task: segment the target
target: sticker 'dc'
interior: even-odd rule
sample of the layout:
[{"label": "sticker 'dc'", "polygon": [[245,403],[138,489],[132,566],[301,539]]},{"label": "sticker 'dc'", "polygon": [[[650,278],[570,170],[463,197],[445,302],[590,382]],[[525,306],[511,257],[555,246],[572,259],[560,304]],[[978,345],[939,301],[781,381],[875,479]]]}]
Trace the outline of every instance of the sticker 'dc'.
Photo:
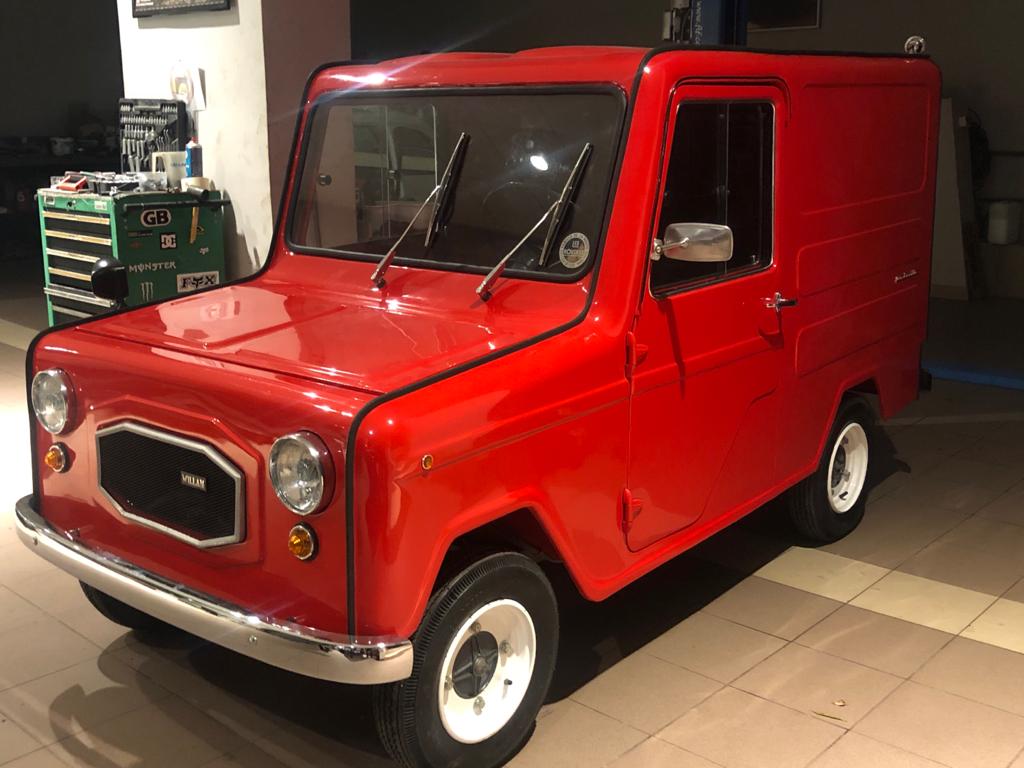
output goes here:
[{"label": "sticker 'dc'", "polygon": [[566,268],[573,269],[580,267],[588,259],[590,247],[589,240],[585,234],[577,232],[572,233],[565,237],[561,243],[559,251],[559,257],[561,262]]}]

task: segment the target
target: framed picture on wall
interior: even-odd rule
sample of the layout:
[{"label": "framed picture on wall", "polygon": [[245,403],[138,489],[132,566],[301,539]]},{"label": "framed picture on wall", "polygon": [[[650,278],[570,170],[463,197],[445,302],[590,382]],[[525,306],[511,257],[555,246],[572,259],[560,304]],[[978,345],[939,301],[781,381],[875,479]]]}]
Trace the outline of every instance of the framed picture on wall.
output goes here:
[{"label": "framed picture on wall", "polygon": [[229,9],[231,0],[132,0],[133,17],[139,18],[165,14],[180,13],[203,10],[212,11]]},{"label": "framed picture on wall", "polygon": [[821,17],[821,0],[749,0],[748,11],[748,30],[755,31],[786,30],[816,28],[820,27]]}]

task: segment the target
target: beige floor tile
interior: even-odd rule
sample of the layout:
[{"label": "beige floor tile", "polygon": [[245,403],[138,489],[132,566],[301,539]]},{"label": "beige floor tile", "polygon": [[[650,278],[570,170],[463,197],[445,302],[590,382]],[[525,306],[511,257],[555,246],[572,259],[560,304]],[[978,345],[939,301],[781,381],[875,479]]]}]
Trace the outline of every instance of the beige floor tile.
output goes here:
[{"label": "beige floor tile", "polygon": [[45,613],[19,595],[13,592],[4,586],[0,586],[0,616],[2,620],[0,624],[0,632],[12,630],[24,624],[33,622],[45,618]]},{"label": "beige floor tile", "polygon": [[979,517],[996,520],[1024,527],[1024,481],[1014,486],[978,512]]},{"label": "beige floor tile", "polygon": [[640,651],[619,662],[574,693],[572,699],[648,734],[653,734],[717,691],[722,686],[718,682]]},{"label": "beige floor tile", "polygon": [[1024,716],[1024,655],[987,644],[957,637],[916,673],[913,678],[915,682],[941,689],[972,700]]},{"label": "beige floor tile", "polygon": [[565,700],[543,710],[538,718],[535,732],[529,743],[508,765],[514,768],[530,768],[535,765],[544,768],[578,768],[582,766],[599,766],[613,761],[644,740],[645,734],[618,721],[571,700]]},{"label": "beige floor tile", "polygon": [[651,737],[609,765],[609,768],[719,768],[717,765],[701,757],[685,751],[664,741]]},{"label": "beige floor tile", "polygon": [[54,619],[48,617],[0,634],[0,691],[74,665],[84,660],[96,657],[100,653],[97,647]]},{"label": "beige floor tile", "polygon": [[799,711],[821,718],[829,722],[848,728],[863,717],[902,682],[901,678],[796,644],[790,644],[738,679],[733,686]]},{"label": "beige floor tile", "polygon": [[149,768],[181,768],[202,766],[220,755],[244,746],[240,738],[193,707],[173,696],[105,722],[87,731],[82,731],[59,742],[50,748],[58,757],[73,764],[95,764],[105,766],[145,766]]},{"label": "beige floor tile", "polygon": [[865,516],[860,525],[850,534],[839,541],[821,548],[826,551],[886,568],[894,568],[965,520],[967,514],[918,503],[913,499],[900,498],[894,492],[868,504]]},{"label": "beige floor tile", "polygon": [[1024,746],[1024,718],[932,688],[907,681],[854,728],[857,732],[955,768],[1003,768]]},{"label": "beige floor tile", "polygon": [[976,549],[1006,559],[1016,558],[1024,562],[1024,528],[997,520],[976,516],[965,521],[945,534],[939,541]]},{"label": "beige floor tile", "polygon": [[889,570],[871,564],[851,559],[820,550],[800,547],[793,547],[757,571],[755,576],[843,602],[848,601],[884,576]]},{"label": "beige floor tile", "polygon": [[1022,478],[1015,468],[1005,467],[954,457],[943,461],[928,471],[913,478],[886,498],[939,507],[971,514],[995,500]]},{"label": "beige floor tile", "polygon": [[0,704],[0,765],[38,750],[42,746],[39,741],[32,736],[9,718],[5,710]]},{"label": "beige floor tile", "polygon": [[87,601],[86,604],[65,612],[56,614],[55,618],[102,649],[109,650],[122,647],[131,633],[128,629],[111,621],[103,616]]},{"label": "beige floor tile", "polygon": [[80,731],[90,729],[106,721],[167,697],[169,692],[111,656],[89,660],[0,693],[0,710],[43,744],[51,744]]},{"label": "beige floor tile", "polygon": [[[0,584],[8,585],[24,581],[26,579],[55,572],[56,568],[33,552],[18,540],[0,547],[0,563],[4,563],[0,571]],[[25,492],[29,491],[30,486],[26,485]]]},{"label": "beige floor tile", "polygon": [[704,612],[700,612],[691,616],[647,645],[643,650],[652,655],[699,673],[720,682],[728,682],[734,679],[785,645],[784,640]]},{"label": "beige floor tile", "polygon": [[8,588],[52,616],[84,607],[89,605],[78,580],[61,570],[54,568],[48,572],[10,583]]},{"label": "beige floor tile", "polygon": [[3,764],[3,768],[67,768],[71,764],[59,758],[49,750],[44,748],[28,754],[11,762]]},{"label": "beige floor tile", "polygon": [[1024,603],[1024,579],[1022,579],[1007,591],[1003,596],[1006,599],[1013,600],[1017,602]]},{"label": "beige floor tile", "polygon": [[954,637],[947,633],[853,606],[844,606],[799,637],[797,643],[904,678],[909,677]]},{"label": "beige floor tile", "polygon": [[659,733],[657,737],[730,768],[801,768],[835,741],[844,733],[843,729],[741,691],[727,687]]},{"label": "beige floor tile", "polygon": [[1024,604],[1012,600],[1000,599],[971,623],[963,632],[963,636],[972,639],[1024,654]]},{"label": "beige floor tile", "polygon": [[261,750],[253,747],[244,747],[227,754],[216,758],[211,762],[204,764],[201,768],[283,768],[284,764],[275,759]]},{"label": "beige floor tile", "polygon": [[839,602],[790,587],[756,577],[749,577],[706,606],[705,611],[709,613],[787,640],[792,640],[839,607]]},{"label": "beige floor tile", "polygon": [[940,764],[898,748],[875,740],[854,732],[850,732],[844,736],[811,764],[810,768],[944,768]]},{"label": "beige floor tile", "polygon": [[995,600],[993,596],[949,585],[905,573],[892,572],[853,600],[851,604],[856,606],[956,635],[975,619]]},{"label": "beige floor tile", "polygon": [[969,546],[963,546],[954,542],[940,540],[930,545],[898,568],[900,572],[911,574],[995,596],[1001,595],[1024,576],[1024,560],[1013,556]]}]

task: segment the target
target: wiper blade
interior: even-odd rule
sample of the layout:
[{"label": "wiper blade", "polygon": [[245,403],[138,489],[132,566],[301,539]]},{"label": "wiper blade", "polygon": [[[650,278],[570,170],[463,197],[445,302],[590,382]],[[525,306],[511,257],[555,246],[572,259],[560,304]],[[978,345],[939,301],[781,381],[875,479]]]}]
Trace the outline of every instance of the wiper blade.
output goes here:
[{"label": "wiper blade", "polygon": [[522,238],[487,274],[476,290],[477,294],[485,301],[491,297],[490,288],[504,270],[509,260],[529,239],[540,227],[556,208],[558,203],[557,199]]},{"label": "wiper blade", "polygon": [[588,142],[584,146],[567,180],[560,196],[556,202],[547,234],[538,259],[538,266],[542,267],[546,265],[546,261],[560,230],[569,206],[573,200],[583,171],[592,152],[593,145]]},{"label": "wiper blade", "polygon": [[469,141],[469,135],[462,131],[454,148],[440,182],[438,186],[437,200],[427,229],[424,243],[425,247],[429,249],[444,225],[446,210],[455,187]]},{"label": "wiper blade", "polygon": [[438,198],[427,232],[426,247],[431,245],[431,232],[438,223],[438,213],[444,204],[443,195],[452,188],[452,180],[458,160],[461,167],[461,158],[464,154],[469,137],[464,131],[460,136],[450,157],[445,171],[439,184],[435,186],[425,199],[404,230],[392,245],[378,264],[371,277],[372,282],[380,289],[385,285],[384,275],[394,260],[398,249],[409,233],[423,211],[432,199]]},{"label": "wiper blade", "polygon": [[592,144],[588,142],[584,146],[567,180],[560,196],[545,212],[522,238],[487,274],[475,291],[486,302],[491,296],[490,289],[503,272],[512,256],[521,248],[550,216],[552,220],[537,265],[542,266],[551,241],[556,237],[568,205],[572,200],[584,167],[592,151]]}]

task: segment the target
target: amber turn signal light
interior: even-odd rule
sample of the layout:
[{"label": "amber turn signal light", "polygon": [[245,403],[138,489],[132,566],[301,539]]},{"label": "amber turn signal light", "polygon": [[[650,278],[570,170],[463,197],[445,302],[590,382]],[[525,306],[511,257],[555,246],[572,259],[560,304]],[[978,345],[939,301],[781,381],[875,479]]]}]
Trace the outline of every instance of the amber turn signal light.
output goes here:
[{"label": "amber turn signal light", "polygon": [[47,467],[53,471],[59,473],[64,472],[69,466],[69,461],[67,452],[64,446],[60,442],[49,447],[44,457],[44,462]]},{"label": "amber turn signal light", "polygon": [[297,558],[304,561],[312,559],[317,554],[317,539],[312,529],[308,526],[304,524],[300,524],[293,527],[289,533],[288,540],[288,550]]}]

